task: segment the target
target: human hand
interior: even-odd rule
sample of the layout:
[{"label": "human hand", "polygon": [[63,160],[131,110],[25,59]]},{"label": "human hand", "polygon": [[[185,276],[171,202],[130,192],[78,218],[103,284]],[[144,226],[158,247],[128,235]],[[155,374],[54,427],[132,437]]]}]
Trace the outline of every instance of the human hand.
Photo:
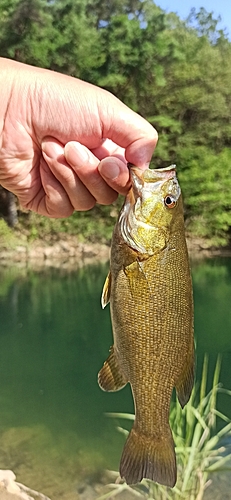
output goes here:
[{"label": "human hand", "polygon": [[0,184],[17,195],[21,206],[50,217],[67,217],[75,210],[86,210],[92,208],[96,202],[103,204],[111,204],[116,198],[118,193],[125,194],[129,184],[129,173],[127,167],[127,161],[143,168],[148,167],[157,139],[157,133],[148,122],[132,111],[111,94],[99,88],[74,78],[50,71],[32,67],[0,58],[0,81],[2,102],[0,108]]}]

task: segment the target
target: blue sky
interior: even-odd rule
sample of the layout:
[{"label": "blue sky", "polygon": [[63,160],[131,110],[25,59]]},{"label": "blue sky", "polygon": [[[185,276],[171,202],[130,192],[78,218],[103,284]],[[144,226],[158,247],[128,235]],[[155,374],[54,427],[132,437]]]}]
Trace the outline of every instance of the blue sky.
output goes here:
[{"label": "blue sky", "polygon": [[219,24],[219,28],[223,29],[226,28],[229,34],[229,40],[231,37],[231,0],[155,0],[156,5],[160,6],[164,10],[168,12],[176,12],[181,19],[185,19],[188,15],[192,7],[195,7],[198,11],[202,6],[209,12],[214,12],[214,17],[216,18],[220,15],[222,19],[221,23]]}]

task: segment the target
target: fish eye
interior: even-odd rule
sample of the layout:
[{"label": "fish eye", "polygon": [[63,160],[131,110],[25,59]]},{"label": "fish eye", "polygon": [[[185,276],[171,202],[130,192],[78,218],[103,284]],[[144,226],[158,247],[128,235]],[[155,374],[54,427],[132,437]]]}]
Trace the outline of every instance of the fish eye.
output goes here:
[{"label": "fish eye", "polygon": [[167,195],[164,200],[164,203],[167,208],[171,208],[171,209],[175,207],[177,203],[174,197],[170,195]]}]

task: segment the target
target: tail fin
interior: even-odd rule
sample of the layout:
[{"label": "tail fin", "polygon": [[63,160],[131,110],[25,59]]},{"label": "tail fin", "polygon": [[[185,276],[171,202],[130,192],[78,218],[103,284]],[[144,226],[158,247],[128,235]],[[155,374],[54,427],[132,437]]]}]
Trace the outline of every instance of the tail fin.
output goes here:
[{"label": "tail fin", "polygon": [[120,465],[120,476],[129,484],[135,484],[140,482],[143,478],[147,478],[164,485],[172,487],[176,484],[176,459],[172,434],[169,426],[166,426],[166,433],[162,436],[148,437],[143,434],[137,429],[133,427],[126,441],[122,455]]}]

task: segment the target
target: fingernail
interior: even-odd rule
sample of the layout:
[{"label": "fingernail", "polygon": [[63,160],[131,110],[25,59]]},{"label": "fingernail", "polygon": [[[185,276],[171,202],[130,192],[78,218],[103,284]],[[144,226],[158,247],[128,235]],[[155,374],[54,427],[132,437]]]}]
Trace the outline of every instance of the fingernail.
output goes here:
[{"label": "fingernail", "polygon": [[84,163],[89,162],[89,155],[87,149],[81,144],[77,142],[73,141],[71,141],[65,145],[64,152],[64,153],[66,160],[72,164],[79,163]]},{"label": "fingernail", "polygon": [[100,173],[103,177],[107,179],[114,180],[118,177],[120,173],[120,169],[117,163],[114,161],[107,158],[107,163],[105,164],[104,162],[100,163],[98,168]]}]

